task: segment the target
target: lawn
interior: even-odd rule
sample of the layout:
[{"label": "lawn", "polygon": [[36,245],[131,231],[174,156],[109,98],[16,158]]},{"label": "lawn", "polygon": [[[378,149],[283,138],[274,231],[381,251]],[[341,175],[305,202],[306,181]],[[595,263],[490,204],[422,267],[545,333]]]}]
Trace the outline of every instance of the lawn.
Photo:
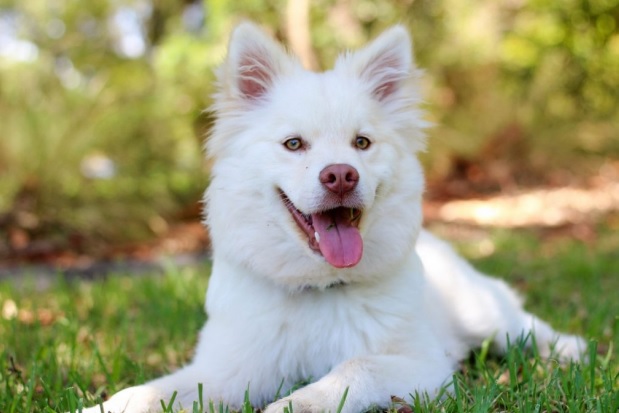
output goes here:
[{"label": "lawn", "polygon": [[[196,333],[205,319],[203,312],[204,291],[208,284],[209,266],[179,269],[171,267],[162,275],[113,274],[94,281],[65,281],[60,273],[50,287],[41,288],[35,280],[0,281],[0,412],[62,412],[81,403],[88,405],[121,389],[174,370],[190,358],[196,338]],[[501,275],[527,296],[527,308],[548,320],[560,330],[581,334],[591,339],[589,365],[560,365],[554,361],[543,360],[514,346],[505,358],[492,358],[482,349],[472,356],[455,376],[457,391],[438,402],[411,396],[395,400],[391,411],[440,412],[619,412],[619,367],[617,346],[619,338],[619,238],[616,234],[619,222],[616,217],[597,226],[587,242],[538,230],[490,231],[466,228],[457,231],[434,228],[449,238],[483,271]]]}]

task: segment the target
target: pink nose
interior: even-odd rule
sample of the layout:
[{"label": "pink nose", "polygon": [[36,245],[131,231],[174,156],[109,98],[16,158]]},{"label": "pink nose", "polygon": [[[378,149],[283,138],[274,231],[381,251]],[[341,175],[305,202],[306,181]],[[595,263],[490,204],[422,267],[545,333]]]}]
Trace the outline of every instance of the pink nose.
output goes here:
[{"label": "pink nose", "polygon": [[333,164],[324,168],[319,175],[319,179],[323,186],[333,193],[340,195],[343,195],[355,189],[356,186],[359,180],[359,173],[355,168],[347,164]]}]

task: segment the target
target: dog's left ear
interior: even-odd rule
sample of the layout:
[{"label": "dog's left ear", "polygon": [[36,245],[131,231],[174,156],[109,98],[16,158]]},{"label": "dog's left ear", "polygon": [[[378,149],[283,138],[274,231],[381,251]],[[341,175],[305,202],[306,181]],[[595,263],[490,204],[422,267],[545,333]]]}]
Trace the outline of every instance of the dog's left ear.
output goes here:
[{"label": "dog's left ear", "polygon": [[336,66],[345,65],[351,65],[358,76],[362,78],[369,86],[372,94],[380,101],[386,101],[398,92],[403,84],[413,75],[414,70],[412,54],[412,42],[406,29],[399,25],[391,28],[384,32],[372,42],[362,49],[339,59]]},{"label": "dog's left ear", "polygon": [[230,97],[248,102],[257,101],[266,96],[270,90],[277,77],[288,71],[296,62],[293,57],[287,54],[283,47],[256,25],[248,22],[243,22],[232,33],[229,45],[227,58],[218,73],[220,88]]}]

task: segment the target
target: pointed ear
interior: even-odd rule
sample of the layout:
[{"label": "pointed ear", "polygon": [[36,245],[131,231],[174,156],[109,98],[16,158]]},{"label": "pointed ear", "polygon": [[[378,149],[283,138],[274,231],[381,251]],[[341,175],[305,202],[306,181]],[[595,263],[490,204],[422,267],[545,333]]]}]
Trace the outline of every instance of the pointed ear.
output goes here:
[{"label": "pointed ear", "polygon": [[288,55],[281,45],[269,37],[264,31],[254,24],[246,22],[239,25],[232,33],[229,45],[227,58],[219,73],[220,86],[236,97],[249,101],[253,101],[263,98],[267,93],[277,78],[293,64],[294,59]]},{"label": "pointed ear", "polygon": [[386,101],[398,92],[404,84],[414,73],[414,67],[412,55],[412,43],[407,31],[404,27],[398,25],[389,29],[364,48],[340,59],[337,64],[351,64],[357,75],[364,80],[377,100]]}]

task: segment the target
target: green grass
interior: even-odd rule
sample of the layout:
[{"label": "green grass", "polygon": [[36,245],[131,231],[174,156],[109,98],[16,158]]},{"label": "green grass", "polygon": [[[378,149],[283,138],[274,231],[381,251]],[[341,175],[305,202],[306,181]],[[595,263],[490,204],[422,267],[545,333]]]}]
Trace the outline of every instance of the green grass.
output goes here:
[{"label": "green grass", "polygon": [[[53,286],[40,290],[33,281],[0,282],[0,412],[60,412],[86,404],[122,389],[173,370],[190,358],[197,337],[196,333],[204,321],[203,304],[209,268],[177,270],[171,268],[164,275],[138,276],[115,274],[98,281],[65,282],[60,274]],[[475,232],[473,236],[457,237],[456,244],[484,271],[499,274],[528,296],[527,308],[548,320],[559,329],[592,337],[589,365],[560,365],[552,361],[544,361],[515,345],[503,359],[490,358],[483,349],[462,364],[461,370],[454,376],[456,392],[437,403],[419,395],[395,399],[391,411],[440,412],[617,412],[619,408],[619,365],[616,347],[619,342],[619,239],[613,226],[601,225],[593,243],[586,244],[563,237],[549,237],[537,231],[513,231]],[[209,412],[226,411],[203,400],[203,409]],[[251,412],[251,406],[244,406],[243,412]],[[197,404],[193,411],[203,411]]]}]

